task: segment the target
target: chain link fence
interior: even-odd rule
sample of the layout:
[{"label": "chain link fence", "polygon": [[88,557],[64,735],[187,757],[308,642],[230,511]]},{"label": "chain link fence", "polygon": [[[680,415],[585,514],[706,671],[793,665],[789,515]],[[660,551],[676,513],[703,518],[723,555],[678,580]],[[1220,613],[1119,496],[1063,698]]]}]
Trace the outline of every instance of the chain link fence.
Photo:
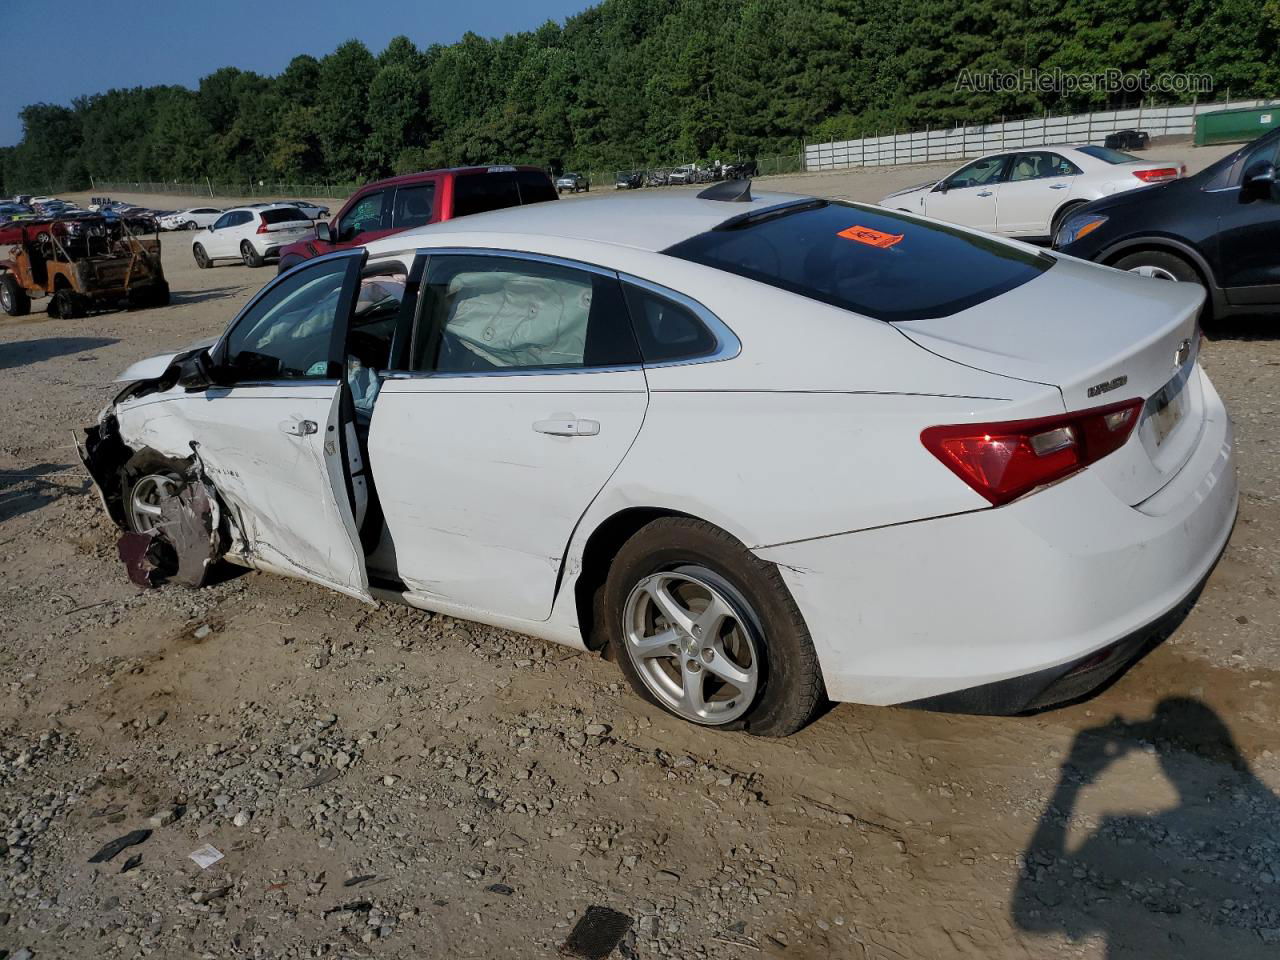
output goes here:
[{"label": "chain link fence", "polygon": [[91,192],[100,195],[135,193],[167,195],[196,198],[222,198],[245,199],[279,198],[290,199],[344,198],[363,184],[355,181],[339,183],[312,183],[296,184],[262,181],[254,183],[217,182],[207,179],[200,181],[119,181],[94,179]]}]

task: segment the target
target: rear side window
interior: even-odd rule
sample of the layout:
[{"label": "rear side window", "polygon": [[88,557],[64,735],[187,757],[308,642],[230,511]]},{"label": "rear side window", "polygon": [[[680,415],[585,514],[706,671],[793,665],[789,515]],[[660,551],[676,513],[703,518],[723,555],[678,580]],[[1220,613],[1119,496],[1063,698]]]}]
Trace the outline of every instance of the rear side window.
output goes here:
[{"label": "rear side window", "polygon": [[432,257],[422,289],[421,325],[412,348],[414,370],[447,373],[497,373],[522,370],[566,370],[636,364],[640,360],[617,278],[581,269],[515,257],[446,255]]},{"label": "rear side window", "polygon": [[398,228],[407,228],[425,225],[431,221],[434,208],[435,183],[426,183],[418,185],[399,188],[396,193],[393,211],[393,227]]},{"label": "rear side window", "polygon": [[645,363],[650,364],[683,360],[705,356],[713,352],[717,345],[716,339],[690,309],[670,299],[631,284],[624,284],[625,295],[636,337]]},{"label": "rear side window", "polygon": [[968,233],[942,224],[923,223],[892,211],[840,202],[811,200],[735,218],[667,249],[664,253],[757,281],[880,320],[909,321],[943,317],[965,310],[1024,284],[1051,267],[1055,261],[1048,255],[1025,252],[995,238]]},{"label": "rear side window", "polygon": [[263,221],[268,224],[273,224],[294,221],[308,221],[307,217],[298,209],[294,207],[285,207],[276,209],[264,210],[261,214]]},{"label": "rear side window", "polygon": [[521,205],[520,195],[515,172],[488,173],[483,172],[459,175],[454,183],[454,216],[464,216]]},{"label": "rear side window", "polygon": [[[519,188],[521,203],[528,204],[558,199],[558,194],[549,176],[543,172],[528,170],[519,170],[515,174]],[[567,174],[567,176],[578,176],[575,174]]]}]

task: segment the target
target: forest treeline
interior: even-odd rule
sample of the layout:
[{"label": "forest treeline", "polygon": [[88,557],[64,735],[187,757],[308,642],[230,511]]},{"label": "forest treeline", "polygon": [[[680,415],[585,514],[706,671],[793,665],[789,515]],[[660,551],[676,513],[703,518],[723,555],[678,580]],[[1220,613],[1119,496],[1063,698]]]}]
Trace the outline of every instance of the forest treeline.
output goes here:
[{"label": "forest treeline", "polygon": [[299,55],[274,77],[226,66],[201,79],[197,88],[159,86],[114,89],[76,99],[70,106],[37,103],[21,110],[24,138],[0,157],[6,191],[53,185],[83,187],[89,179],[342,182],[437,166],[489,162],[531,162],[555,168],[610,169],[710,157],[733,158],[797,152],[802,140],[845,138],[890,131],[1137,102],[1138,94],[1027,92],[974,93],[955,89],[960,71],[1012,73],[1027,68],[1083,73],[1117,70],[1211,75],[1217,95],[1268,96],[1280,90],[1280,0],[1056,0],[605,0],[566,21],[492,40],[468,33],[457,44],[417,46],[411,36],[399,36],[378,54],[352,39],[325,56]]}]

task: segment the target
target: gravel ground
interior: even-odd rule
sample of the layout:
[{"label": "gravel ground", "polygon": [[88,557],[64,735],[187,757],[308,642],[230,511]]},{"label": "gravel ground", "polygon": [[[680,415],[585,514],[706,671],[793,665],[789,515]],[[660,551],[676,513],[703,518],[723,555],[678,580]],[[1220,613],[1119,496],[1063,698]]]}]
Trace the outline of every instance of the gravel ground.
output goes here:
[{"label": "gravel ground", "polygon": [[[115,557],[115,534],[88,485],[69,441],[112,395],[111,377],[133,360],[216,333],[270,273],[234,266],[196,271],[184,235],[169,235],[163,256],[176,297],[171,307],[58,322],[41,313],[0,327],[1,391],[10,414],[0,424],[0,755],[0,958],[552,957],[588,906],[609,906],[633,920],[615,955],[646,958],[1275,957],[1280,950],[1280,779],[1276,570],[1280,567],[1280,358],[1268,319],[1216,329],[1203,360],[1236,419],[1242,492],[1239,521],[1229,548],[1195,608],[1174,634],[1105,692],[1081,704],[1024,718],[965,717],[843,705],[785,742],[706,732],[664,716],[628,692],[614,664],[497,629],[404,609],[367,607],[308,584],[243,572],[203,590],[133,588]],[[929,176],[917,169],[815,176],[786,188],[865,198]],[[139,829],[151,834],[104,862],[89,862],[102,846]],[[208,844],[223,858],[203,869],[187,855]]]}]

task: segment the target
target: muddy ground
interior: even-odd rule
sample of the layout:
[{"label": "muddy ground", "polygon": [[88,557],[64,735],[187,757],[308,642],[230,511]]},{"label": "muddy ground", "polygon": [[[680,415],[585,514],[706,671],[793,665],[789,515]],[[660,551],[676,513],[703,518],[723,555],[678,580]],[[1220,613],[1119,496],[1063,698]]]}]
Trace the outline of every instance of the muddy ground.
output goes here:
[{"label": "muddy ground", "polygon": [[[1108,689],[1084,703],[1031,717],[987,719],[841,704],[784,742],[707,732],[665,716],[630,693],[613,663],[488,627],[397,608],[371,608],[301,582],[236,571],[206,590],[134,588],[115,557],[115,539],[71,447],[72,436],[113,395],[112,377],[132,361],[216,333],[272,272],[231,265],[197,271],[181,234],[167,236],[164,263],[175,293],[171,307],[58,322],[40,312],[0,329],[0,677],[8,693],[0,707],[0,957],[332,957],[429,958],[552,957],[588,905],[611,906],[634,920],[618,955],[643,958],[1273,957],[1280,953],[1280,644],[1276,572],[1280,565],[1280,358],[1273,318],[1217,328],[1203,358],[1236,421],[1242,494],[1236,533],[1197,605],[1172,636]],[[812,176],[788,188],[839,195],[878,197],[886,173]],[[153,833],[104,864],[87,862],[105,844],[138,828]],[[202,870],[187,855],[209,843],[224,857]],[[992,594],[958,617],[999,610],[998,584]]]}]

